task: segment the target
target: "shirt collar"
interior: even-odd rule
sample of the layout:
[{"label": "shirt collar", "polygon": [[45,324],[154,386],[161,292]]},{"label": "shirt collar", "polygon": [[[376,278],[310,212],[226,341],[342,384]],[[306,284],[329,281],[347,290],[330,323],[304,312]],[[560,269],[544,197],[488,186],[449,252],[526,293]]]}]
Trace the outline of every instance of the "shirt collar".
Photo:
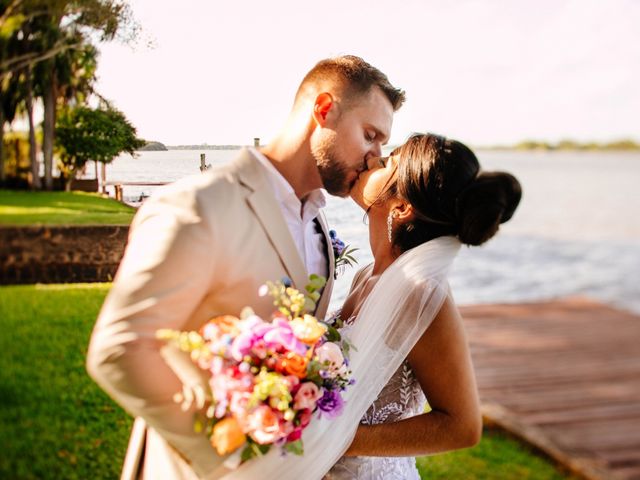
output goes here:
[{"label": "shirt collar", "polygon": [[[301,201],[295,194],[294,190],[284,176],[279,172],[268,158],[254,147],[248,148],[254,156],[264,168],[267,174],[268,180],[279,203],[285,207],[294,206],[300,212]],[[320,209],[326,205],[326,198],[322,189],[315,189],[310,192],[306,198],[303,208],[303,218],[309,216],[314,219],[317,215]]]}]

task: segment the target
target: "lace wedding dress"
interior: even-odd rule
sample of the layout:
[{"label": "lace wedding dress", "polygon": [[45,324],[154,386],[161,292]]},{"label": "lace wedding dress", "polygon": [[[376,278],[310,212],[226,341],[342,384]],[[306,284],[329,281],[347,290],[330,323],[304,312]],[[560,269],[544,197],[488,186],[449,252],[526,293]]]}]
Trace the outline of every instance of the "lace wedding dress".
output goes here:
[{"label": "lace wedding dress", "polygon": [[[426,401],[424,394],[408,362],[405,360],[393,375],[374,402],[369,408],[361,420],[361,424],[369,425],[394,422],[423,413]],[[331,469],[323,479],[327,480],[421,480],[413,457],[342,457]],[[348,329],[353,319],[349,319],[346,326]]]}]

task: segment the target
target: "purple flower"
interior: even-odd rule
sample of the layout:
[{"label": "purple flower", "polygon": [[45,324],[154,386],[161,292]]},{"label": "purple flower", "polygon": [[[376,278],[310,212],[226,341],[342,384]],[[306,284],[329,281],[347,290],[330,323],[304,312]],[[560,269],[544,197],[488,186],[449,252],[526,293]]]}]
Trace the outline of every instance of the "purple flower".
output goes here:
[{"label": "purple flower", "polygon": [[330,236],[332,247],[334,251],[334,255],[336,258],[340,256],[344,250],[345,246],[344,242],[340,239],[339,239],[335,230],[330,230],[329,234]]},{"label": "purple flower", "polygon": [[323,412],[328,418],[332,419],[340,415],[344,407],[344,401],[340,395],[340,393],[334,390],[325,390],[323,396],[317,401],[317,405],[321,412],[321,416]]}]

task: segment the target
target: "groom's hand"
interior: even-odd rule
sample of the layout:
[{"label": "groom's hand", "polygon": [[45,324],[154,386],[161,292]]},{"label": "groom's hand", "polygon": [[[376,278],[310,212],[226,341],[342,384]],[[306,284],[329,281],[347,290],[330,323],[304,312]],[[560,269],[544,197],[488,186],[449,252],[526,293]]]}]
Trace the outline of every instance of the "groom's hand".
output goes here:
[{"label": "groom's hand", "polygon": [[187,411],[195,404],[196,409],[200,410],[204,408],[206,404],[211,402],[211,395],[200,385],[183,385],[182,392],[174,395],[174,401],[180,404],[182,410]]}]

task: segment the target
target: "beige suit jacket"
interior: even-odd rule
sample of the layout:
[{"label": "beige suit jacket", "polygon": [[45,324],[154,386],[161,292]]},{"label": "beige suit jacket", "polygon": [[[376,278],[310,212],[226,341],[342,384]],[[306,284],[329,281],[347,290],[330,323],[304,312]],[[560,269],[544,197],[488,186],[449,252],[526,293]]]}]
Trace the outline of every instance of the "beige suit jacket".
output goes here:
[{"label": "beige suit jacket", "polygon": [[[243,150],[232,163],[162,188],[141,207],[133,222],[126,251],[93,332],[88,352],[87,369],[95,381],[136,419],[121,478],[168,479],[214,478],[223,459],[217,456],[205,435],[194,433],[194,409],[183,412],[173,398],[183,385],[205,385],[206,379],[185,354],[155,339],[157,329],[197,330],[210,318],[223,314],[238,315],[243,307],[250,306],[263,318],[269,318],[274,309],[271,298],[258,296],[258,289],[266,281],[289,277],[297,288],[302,289],[308,283],[308,275],[274,197],[262,167],[248,150]],[[333,284],[334,259],[325,219],[321,214],[319,219],[326,238],[330,274],[316,312],[318,319],[325,316]]]}]

